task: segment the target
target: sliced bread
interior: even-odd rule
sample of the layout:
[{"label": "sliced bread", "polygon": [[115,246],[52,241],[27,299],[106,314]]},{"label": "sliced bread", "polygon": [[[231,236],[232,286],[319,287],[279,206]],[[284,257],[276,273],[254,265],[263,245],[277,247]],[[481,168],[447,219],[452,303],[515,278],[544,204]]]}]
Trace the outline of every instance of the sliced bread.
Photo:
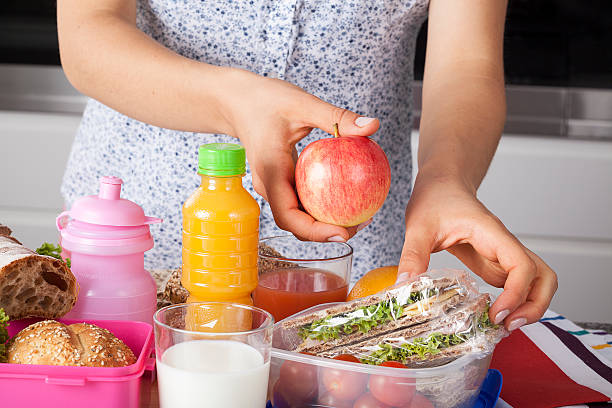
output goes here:
[{"label": "sliced bread", "polygon": [[78,285],[74,276],[64,262],[52,257],[40,255],[18,243],[12,237],[0,235],[0,306],[12,320],[29,317],[58,318],[69,312],[76,302],[78,291]]}]

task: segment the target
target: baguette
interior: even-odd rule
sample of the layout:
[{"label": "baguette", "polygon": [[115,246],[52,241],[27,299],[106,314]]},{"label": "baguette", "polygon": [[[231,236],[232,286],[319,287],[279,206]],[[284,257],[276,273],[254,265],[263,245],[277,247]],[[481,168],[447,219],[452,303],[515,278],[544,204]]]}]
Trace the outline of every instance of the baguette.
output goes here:
[{"label": "baguette", "polygon": [[14,242],[20,245],[21,245],[21,242],[11,235],[12,234],[12,230],[7,226],[3,224],[0,223],[0,236],[4,236],[4,237],[8,238]]},{"label": "baguette", "polygon": [[0,235],[0,306],[12,320],[22,319],[28,317],[59,318],[69,312],[76,302],[78,291],[78,285],[74,276],[64,262],[52,257],[40,255],[18,243],[11,237]]},{"label": "baguette", "polygon": [[12,230],[7,226],[1,223],[0,224],[0,235],[9,236],[11,236],[12,232]]}]

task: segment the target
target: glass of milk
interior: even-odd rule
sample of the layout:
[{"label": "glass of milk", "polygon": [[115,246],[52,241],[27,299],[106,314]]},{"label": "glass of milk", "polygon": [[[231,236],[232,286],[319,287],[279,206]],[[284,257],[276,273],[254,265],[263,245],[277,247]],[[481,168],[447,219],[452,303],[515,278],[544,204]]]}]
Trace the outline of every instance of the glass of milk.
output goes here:
[{"label": "glass of milk", "polygon": [[160,404],[162,408],[252,408],[264,408],[266,404],[272,336],[273,318],[271,314],[259,308],[240,304],[211,302],[172,305],[161,309],[154,316],[157,369]]}]

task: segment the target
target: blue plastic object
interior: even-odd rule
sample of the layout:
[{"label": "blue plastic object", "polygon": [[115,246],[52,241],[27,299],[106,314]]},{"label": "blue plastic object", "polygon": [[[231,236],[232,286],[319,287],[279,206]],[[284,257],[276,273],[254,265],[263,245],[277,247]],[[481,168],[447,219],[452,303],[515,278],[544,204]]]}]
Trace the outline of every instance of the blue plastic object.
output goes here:
[{"label": "blue plastic object", "polygon": [[[501,372],[494,369],[489,369],[482,386],[481,392],[473,408],[494,408],[499,398],[503,381]],[[275,408],[270,401],[268,401],[266,407],[267,408]]]},{"label": "blue plastic object", "polygon": [[474,408],[494,408],[499,398],[503,382],[502,373],[494,369],[489,369],[481,390],[481,392],[476,403],[475,402]]}]

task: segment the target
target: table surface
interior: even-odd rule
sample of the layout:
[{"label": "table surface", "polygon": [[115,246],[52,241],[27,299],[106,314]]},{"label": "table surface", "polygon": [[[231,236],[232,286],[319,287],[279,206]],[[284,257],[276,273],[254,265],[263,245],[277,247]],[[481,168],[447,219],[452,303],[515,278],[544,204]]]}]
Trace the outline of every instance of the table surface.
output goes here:
[{"label": "table surface", "polygon": [[159,408],[159,398],[158,394],[157,381],[151,379],[151,373],[146,373],[141,381],[140,394],[140,408]]}]

